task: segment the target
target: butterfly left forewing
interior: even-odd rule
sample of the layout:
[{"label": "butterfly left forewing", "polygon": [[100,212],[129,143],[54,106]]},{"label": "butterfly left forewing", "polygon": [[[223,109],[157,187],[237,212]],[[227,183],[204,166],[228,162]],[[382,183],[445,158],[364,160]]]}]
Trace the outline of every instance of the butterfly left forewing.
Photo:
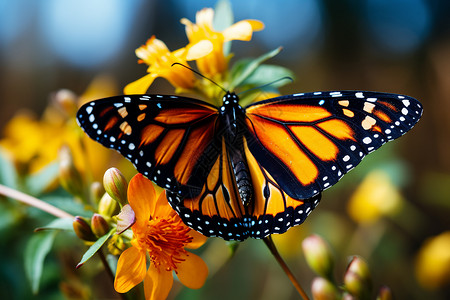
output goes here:
[{"label": "butterfly left forewing", "polygon": [[215,127],[217,112],[216,108],[200,101],[188,98],[173,96],[147,95],[129,95],[108,98],[90,102],[81,107],[77,115],[77,120],[85,132],[93,139],[107,147],[115,149],[132,162],[138,171],[161,186],[176,192],[186,192],[195,193],[201,185],[205,178],[203,170],[212,167],[204,163],[208,161],[201,157],[207,155],[212,159],[219,154],[216,146],[214,145]]},{"label": "butterfly left forewing", "polygon": [[339,92],[321,92],[284,96],[253,104],[246,108],[248,132],[246,136],[250,150],[257,160],[267,171],[287,194],[295,199],[309,198],[334,184],[346,173],[353,168],[369,153],[377,149],[386,142],[397,138],[412,128],[421,116],[422,107],[418,101],[408,96],[373,92],[343,91]]}]

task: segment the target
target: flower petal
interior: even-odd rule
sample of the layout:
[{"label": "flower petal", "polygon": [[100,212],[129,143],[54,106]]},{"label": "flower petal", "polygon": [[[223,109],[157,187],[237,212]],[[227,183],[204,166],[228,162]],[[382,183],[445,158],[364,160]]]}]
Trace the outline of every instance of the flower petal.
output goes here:
[{"label": "flower petal", "polygon": [[182,255],[182,258],[186,260],[177,265],[177,275],[182,284],[189,288],[193,289],[197,289],[203,286],[205,282],[208,275],[208,269],[206,263],[198,256],[192,253],[187,252],[186,254]]},{"label": "flower petal", "polygon": [[156,200],[156,194],[155,190],[151,181],[144,177],[142,174],[138,173],[131,179],[128,188],[128,201],[134,212],[135,212],[136,220],[135,226],[141,227],[147,223],[151,215],[153,215],[155,210]]},{"label": "flower petal", "polygon": [[166,299],[172,287],[173,283],[173,279],[172,272],[164,270],[165,269],[161,267],[157,268],[151,264],[145,276],[144,281],[144,285],[145,299]]},{"label": "flower petal", "polygon": [[253,31],[259,31],[263,30],[265,26],[264,23],[258,20],[254,20],[248,19],[250,20],[246,20],[244,21],[249,22],[252,27]]},{"label": "flower petal", "polygon": [[192,242],[186,245],[185,248],[192,249],[196,249],[203,245],[206,242],[207,238],[207,237],[200,233],[194,230],[192,230],[187,234],[193,238]]},{"label": "flower petal", "polygon": [[171,216],[176,214],[175,210],[170,206],[168,200],[167,200],[165,191],[162,191],[155,203],[155,205],[154,210],[152,216],[157,216],[167,218]]},{"label": "flower petal", "polygon": [[138,284],[144,279],[146,272],[146,256],[144,251],[141,251],[134,247],[130,247],[121,254],[118,261],[116,275],[114,283],[114,287],[117,292],[121,293],[125,293]]},{"label": "flower petal", "polygon": [[211,41],[207,40],[202,40],[198,42],[189,47],[186,56],[186,60],[190,61],[191,60],[196,60],[205,56],[209,54],[213,49],[213,45]]},{"label": "flower petal", "polygon": [[238,40],[247,41],[251,40],[252,36],[252,32],[253,32],[251,23],[246,21],[241,21],[236,23],[225,29],[222,33],[224,37],[225,42],[233,40]]},{"label": "flower petal", "polygon": [[124,90],[124,94],[145,94],[150,86],[156,77],[160,76],[158,74],[150,73],[139,79],[125,86]]}]

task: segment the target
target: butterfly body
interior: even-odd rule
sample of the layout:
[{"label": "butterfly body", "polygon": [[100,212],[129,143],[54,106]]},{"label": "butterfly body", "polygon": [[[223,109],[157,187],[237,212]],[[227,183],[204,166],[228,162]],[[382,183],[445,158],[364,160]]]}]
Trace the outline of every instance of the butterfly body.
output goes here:
[{"label": "butterfly body", "polygon": [[398,138],[412,128],[422,115],[422,107],[418,101],[408,96],[373,92],[350,91],[297,94],[279,97],[255,103],[243,108],[239,105],[237,96],[227,92],[220,109],[201,101],[185,97],[156,95],[133,95],[113,97],[86,103],[79,111],[76,119],[89,136],[107,147],[115,149],[131,161],[138,171],[165,189],[168,201],[187,225],[208,236],[219,236],[225,239],[242,240],[248,237],[261,238],[273,233],[282,233],[291,227],[302,223],[319,202],[322,191],[332,186],[346,173],[352,169],[369,153],[375,150],[388,141]]}]

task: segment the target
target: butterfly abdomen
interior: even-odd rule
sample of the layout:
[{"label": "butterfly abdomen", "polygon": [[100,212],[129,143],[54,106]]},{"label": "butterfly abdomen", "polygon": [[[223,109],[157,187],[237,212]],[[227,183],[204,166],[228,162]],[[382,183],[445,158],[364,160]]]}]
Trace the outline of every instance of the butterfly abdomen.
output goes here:
[{"label": "butterfly abdomen", "polygon": [[243,141],[245,126],[245,111],[238,103],[238,97],[233,93],[227,93],[223,99],[223,105],[220,109],[222,126],[221,128],[229,153],[231,165],[239,195],[244,206],[247,206],[251,203],[253,195],[253,187],[249,169],[245,155]]},{"label": "butterfly abdomen", "polygon": [[244,206],[248,206],[251,202],[253,195],[253,187],[248,166],[245,162],[246,161],[244,157],[242,152],[236,152],[232,157],[232,166],[239,194],[242,202]]}]

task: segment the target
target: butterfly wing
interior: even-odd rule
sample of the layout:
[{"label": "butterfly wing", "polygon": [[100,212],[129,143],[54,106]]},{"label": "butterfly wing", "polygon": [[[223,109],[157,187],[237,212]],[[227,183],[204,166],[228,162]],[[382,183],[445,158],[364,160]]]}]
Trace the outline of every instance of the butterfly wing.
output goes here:
[{"label": "butterfly wing", "polygon": [[302,223],[318,203],[320,199],[320,194],[310,199],[297,200],[287,195],[255,158],[246,146],[246,142],[244,138],[244,147],[253,187],[253,197],[251,202],[248,206],[244,206],[240,198],[231,164],[230,155],[223,139],[221,152],[210,171],[200,193],[193,197],[185,197],[166,190],[168,201],[181,217],[185,224],[207,236],[218,236],[227,240],[243,240],[249,237],[261,238],[274,233],[283,233],[291,227]]},{"label": "butterfly wing", "polygon": [[377,149],[388,141],[394,140],[409,131],[418,121],[422,113],[422,105],[415,99],[407,96],[374,92],[343,91],[339,92],[321,92],[289,95],[271,99],[250,105],[246,109],[246,118],[248,148],[257,161],[273,178],[283,191],[294,199],[309,199],[334,184],[346,173],[355,167],[369,153]]},{"label": "butterfly wing", "polygon": [[107,98],[91,102],[81,107],[77,115],[77,122],[90,137],[107,147],[115,149],[132,162],[138,171],[162,187],[184,194],[195,195],[206,179],[207,170],[212,167],[212,163],[219,154],[219,148],[215,143],[215,129],[218,113],[215,107],[200,101],[188,98],[173,96],[149,95],[130,95]]}]

